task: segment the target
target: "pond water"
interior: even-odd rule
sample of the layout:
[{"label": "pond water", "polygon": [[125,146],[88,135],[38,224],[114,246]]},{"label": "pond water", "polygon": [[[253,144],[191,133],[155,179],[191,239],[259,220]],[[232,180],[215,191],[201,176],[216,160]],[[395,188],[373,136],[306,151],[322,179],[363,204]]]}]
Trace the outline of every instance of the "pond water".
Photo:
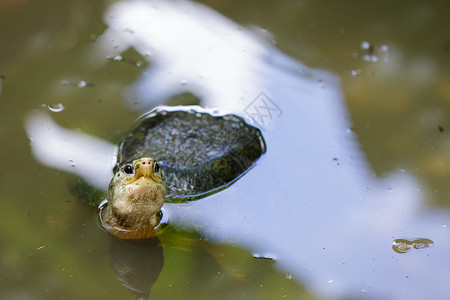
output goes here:
[{"label": "pond water", "polygon": [[[378,3],[297,1],[270,2],[206,1],[201,5],[189,2],[134,2],[112,6],[112,2],[64,1],[0,2],[0,115],[2,146],[0,209],[0,297],[7,299],[64,298],[133,299],[125,284],[144,291],[132,293],[146,297],[151,287],[151,299],[188,299],[356,299],[441,298],[450,292],[446,283],[450,276],[446,255],[450,249],[448,185],[449,156],[450,50],[448,6],[444,1]],[[191,92],[201,99],[199,104],[238,114],[262,129],[268,150],[255,167],[228,189],[201,200],[185,204],[165,204],[168,223],[158,240],[146,245],[124,245],[108,236],[98,225],[96,209],[73,194],[74,174],[102,190],[110,179],[115,144],[131,129],[140,115],[155,105],[191,102],[194,98],[183,92]],[[136,280],[124,279],[119,273],[137,257]],[[33,154],[25,128],[32,137]]]}]

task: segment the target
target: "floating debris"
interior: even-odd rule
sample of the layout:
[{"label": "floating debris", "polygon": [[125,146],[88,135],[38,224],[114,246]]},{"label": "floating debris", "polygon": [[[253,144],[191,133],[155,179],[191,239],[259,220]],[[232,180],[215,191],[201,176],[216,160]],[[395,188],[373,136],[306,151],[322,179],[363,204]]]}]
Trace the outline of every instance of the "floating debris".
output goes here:
[{"label": "floating debris", "polygon": [[124,56],[118,55],[114,57],[107,57],[107,61],[108,60],[114,61],[121,62],[132,65],[139,67],[143,66],[144,64],[141,60],[136,61],[129,59],[122,57]]},{"label": "floating debris", "polygon": [[419,249],[423,249],[431,247],[435,244],[432,240],[424,238],[420,238],[420,239],[411,240],[403,239],[395,239],[392,246],[393,250],[398,253],[403,254],[408,252],[412,249],[410,248]]},{"label": "floating debris", "polygon": [[2,91],[2,80],[6,79],[6,77],[4,75],[0,74],[0,95]]},{"label": "floating debris", "polygon": [[76,167],[76,162],[75,164],[74,160],[70,159],[69,162],[69,163],[71,166],[72,167]]},{"label": "floating debris", "polygon": [[266,253],[262,254],[258,253],[254,253],[253,256],[253,257],[257,259],[270,260],[274,261],[278,259],[278,256],[274,254],[270,253]]}]

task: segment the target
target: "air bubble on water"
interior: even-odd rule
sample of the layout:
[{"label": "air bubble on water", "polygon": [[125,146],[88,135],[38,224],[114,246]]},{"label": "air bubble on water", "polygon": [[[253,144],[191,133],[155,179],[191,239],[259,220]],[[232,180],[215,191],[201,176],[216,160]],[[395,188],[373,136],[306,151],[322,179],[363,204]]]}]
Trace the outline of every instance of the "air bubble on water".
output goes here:
[{"label": "air bubble on water", "polygon": [[112,59],[115,61],[123,61],[123,57],[121,55],[118,55]]},{"label": "air bubble on water", "polygon": [[290,274],[286,274],[286,278],[291,280],[292,279],[294,278],[294,275]]},{"label": "air bubble on water", "polygon": [[355,69],[350,71],[350,75],[353,77],[357,77],[361,75],[361,73],[362,73],[360,69]]},{"label": "air bubble on water", "polygon": [[181,84],[182,86],[186,86],[187,84],[187,80],[181,80]]},{"label": "air bubble on water", "polygon": [[365,49],[366,50],[370,48],[370,43],[366,41],[362,41],[360,45],[361,49]]},{"label": "air bubble on water", "polygon": [[370,62],[376,62],[378,61],[378,57],[374,55],[365,55],[362,57],[363,61]]},{"label": "air bubble on water", "polygon": [[[55,112],[62,112],[64,109],[64,107],[62,103],[59,103],[55,104],[47,105],[47,107],[50,111]],[[44,103],[43,107],[45,105]]]},{"label": "air bubble on water", "polygon": [[81,81],[77,83],[77,85],[79,88],[83,88],[87,86],[87,82],[85,81]]},{"label": "air bubble on water", "polygon": [[382,45],[381,47],[380,45],[380,50],[383,52],[387,52],[389,49],[390,48],[386,45]]},{"label": "air bubble on water", "polygon": [[137,67],[141,67],[143,64],[143,62],[141,61],[137,61],[136,64]]}]

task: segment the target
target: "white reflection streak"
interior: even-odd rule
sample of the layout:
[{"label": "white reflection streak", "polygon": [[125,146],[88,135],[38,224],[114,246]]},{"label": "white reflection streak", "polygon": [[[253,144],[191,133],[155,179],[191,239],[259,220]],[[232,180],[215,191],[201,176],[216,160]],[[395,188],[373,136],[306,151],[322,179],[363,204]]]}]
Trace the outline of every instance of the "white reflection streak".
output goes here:
[{"label": "white reflection streak", "polygon": [[25,128],[30,141],[32,152],[35,158],[44,165],[77,175],[97,188],[102,190],[106,189],[112,176],[112,169],[114,164],[117,151],[117,147],[109,142],[72,130],[68,130],[61,127],[52,120],[47,114],[36,111],[28,115],[25,121]]}]

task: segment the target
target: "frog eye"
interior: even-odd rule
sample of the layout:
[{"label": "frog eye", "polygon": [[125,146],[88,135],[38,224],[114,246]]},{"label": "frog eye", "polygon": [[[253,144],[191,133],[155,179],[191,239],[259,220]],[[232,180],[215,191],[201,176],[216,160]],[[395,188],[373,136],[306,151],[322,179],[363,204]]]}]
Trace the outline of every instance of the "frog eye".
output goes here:
[{"label": "frog eye", "polygon": [[122,170],[125,174],[132,175],[134,172],[133,167],[130,165],[129,164],[125,165],[122,169]]},{"label": "frog eye", "polygon": [[155,162],[154,165],[154,173],[159,173],[160,169],[159,165],[157,165],[159,164]]}]

